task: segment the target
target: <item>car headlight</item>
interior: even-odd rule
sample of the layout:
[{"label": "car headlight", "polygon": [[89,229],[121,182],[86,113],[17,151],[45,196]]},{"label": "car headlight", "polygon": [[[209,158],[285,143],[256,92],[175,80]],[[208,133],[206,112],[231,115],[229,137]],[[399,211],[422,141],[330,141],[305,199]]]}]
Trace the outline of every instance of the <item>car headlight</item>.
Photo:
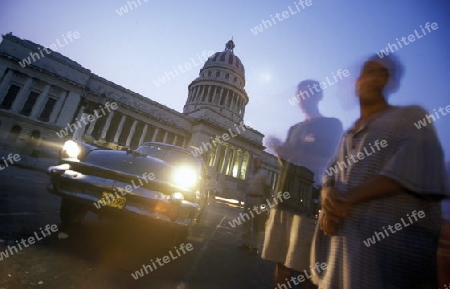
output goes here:
[{"label": "car headlight", "polygon": [[63,152],[65,152],[69,158],[77,158],[81,151],[80,148],[76,142],[72,140],[69,140],[65,142],[63,148]]},{"label": "car headlight", "polygon": [[184,196],[183,194],[179,192],[176,192],[171,195],[171,200],[180,201],[184,200]]},{"label": "car headlight", "polygon": [[198,180],[198,176],[195,170],[189,167],[181,167],[176,169],[175,169],[173,173],[173,180],[175,183],[177,185],[184,188],[190,188],[196,185]]}]

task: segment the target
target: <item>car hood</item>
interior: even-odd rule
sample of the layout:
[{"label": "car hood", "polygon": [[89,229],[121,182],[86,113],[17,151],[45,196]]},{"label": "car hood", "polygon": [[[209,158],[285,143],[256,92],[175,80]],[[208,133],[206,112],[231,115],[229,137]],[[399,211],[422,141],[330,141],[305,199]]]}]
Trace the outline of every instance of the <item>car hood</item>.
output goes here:
[{"label": "car hood", "polygon": [[155,179],[164,180],[169,180],[171,173],[174,168],[173,166],[160,159],[147,156],[139,156],[128,153],[128,155],[125,151],[105,150],[94,150],[87,154],[80,162],[84,164],[109,170],[114,172],[142,177],[146,173],[155,175]]},{"label": "car hood", "polygon": [[174,180],[173,176],[176,166],[161,159],[145,155],[129,153],[125,151],[107,150],[92,150],[79,160],[67,159],[62,159],[70,165],[70,170],[86,175],[91,175],[106,179],[111,179],[126,184],[132,184],[137,183],[139,179],[146,179],[144,187],[153,190],[162,191],[169,194],[176,191],[183,192],[192,192],[200,189],[200,183],[193,187],[186,187],[177,185]]},{"label": "car hood", "polygon": [[70,169],[81,173],[85,175],[90,175],[100,177],[106,179],[112,179],[127,184],[137,184],[139,179],[146,179],[143,186],[149,189],[167,192],[172,192],[177,190],[186,191],[186,189],[180,188],[175,185],[172,180],[172,175],[175,167],[160,159],[148,156],[140,156],[127,153],[125,151],[103,150],[95,150],[90,152],[78,162],[70,162]]}]

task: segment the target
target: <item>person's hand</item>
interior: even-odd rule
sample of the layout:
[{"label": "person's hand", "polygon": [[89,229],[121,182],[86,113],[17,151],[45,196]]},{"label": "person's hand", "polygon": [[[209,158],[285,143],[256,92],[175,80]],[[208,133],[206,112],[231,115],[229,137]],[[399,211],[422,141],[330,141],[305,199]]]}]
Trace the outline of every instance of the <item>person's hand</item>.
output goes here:
[{"label": "person's hand", "polygon": [[323,187],[321,191],[321,201],[322,209],[328,213],[326,214],[331,214],[339,219],[343,219],[347,217],[350,211],[350,203],[346,201],[345,197],[339,190],[334,187]]},{"label": "person's hand", "polygon": [[334,215],[331,214],[325,210],[322,210],[319,217],[319,224],[320,228],[324,233],[327,236],[332,236],[336,233],[336,228],[339,222],[339,218]]}]

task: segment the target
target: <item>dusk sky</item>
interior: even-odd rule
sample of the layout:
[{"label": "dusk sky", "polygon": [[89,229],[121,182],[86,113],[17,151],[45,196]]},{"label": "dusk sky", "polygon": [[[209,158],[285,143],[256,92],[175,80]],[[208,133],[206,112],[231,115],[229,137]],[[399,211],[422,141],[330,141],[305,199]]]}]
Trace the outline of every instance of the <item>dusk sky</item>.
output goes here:
[{"label": "dusk sky", "polygon": [[[394,54],[404,63],[405,71],[400,90],[389,98],[393,104],[419,104],[431,112],[450,105],[449,91],[450,13],[450,1],[440,0],[361,1],[357,0],[300,1],[173,1],[117,0],[105,1],[7,0],[0,3],[0,31],[2,35],[11,32],[16,36],[49,47],[53,44],[62,43],[56,50],[100,76],[167,106],[181,112],[186,101],[189,83],[196,78],[208,52],[224,51],[225,43],[233,37],[236,46],[234,51],[246,68],[246,88],[250,101],[246,109],[245,121],[267,136],[272,135],[284,139],[288,128],[303,119],[298,107],[287,101],[295,95],[297,82],[309,78],[321,81],[333,80],[338,70],[349,70],[350,76],[336,82],[324,89],[325,98],[320,105],[323,114],[341,119],[346,129],[358,116],[359,112],[349,89],[363,60],[392,44],[396,44],[398,49]],[[448,159],[450,159],[450,116],[443,116],[435,122]],[[176,69],[179,76],[161,83],[157,80]],[[69,32],[78,32],[80,37],[71,41],[68,37]],[[402,37],[411,36],[414,41],[400,42]],[[435,25],[428,31],[425,27],[427,22]]]}]

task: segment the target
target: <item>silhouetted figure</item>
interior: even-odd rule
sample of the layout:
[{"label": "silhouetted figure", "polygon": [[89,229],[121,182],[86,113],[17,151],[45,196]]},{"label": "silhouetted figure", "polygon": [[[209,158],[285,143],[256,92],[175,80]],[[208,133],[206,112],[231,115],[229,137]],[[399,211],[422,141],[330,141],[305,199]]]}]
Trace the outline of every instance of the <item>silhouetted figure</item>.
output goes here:
[{"label": "silhouetted figure", "polygon": [[248,250],[255,254],[259,254],[260,246],[259,238],[260,239],[264,231],[265,224],[267,217],[267,201],[270,197],[271,194],[270,177],[267,172],[262,168],[260,159],[255,157],[252,162],[251,171],[250,171],[246,181],[245,198],[245,202],[242,213],[246,215],[249,219],[243,219],[243,243],[238,247],[239,249]]},{"label": "silhouetted figure", "polygon": [[323,98],[322,89],[317,89],[319,82],[311,80],[306,80],[299,83],[297,96],[301,110],[305,116],[305,120],[296,124],[290,128],[285,142],[281,144],[279,140],[273,138],[269,140],[268,146],[273,148],[277,152],[282,168],[282,172],[275,193],[290,192],[293,197],[287,202],[280,203],[277,207],[272,209],[267,223],[262,258],[276,262],[276,286],[284,284],[290,288],[288,285],[299,285],[303,288],[309,288],[313,286],[307,275],[302,282],[286,281],[299,274],[310,271],[309,264],[310,247],[315,227],[314,213],[310,206],[302,206],[301,200],[294,199],[296,194],[302,189],[293,178],[301,165],[313,171],[316,184],[320,184],[321,176],[326,165],[335,151],[337,143],[343,132],[342,124],[338,119],[325,117],[319,112],[318,105]]},{"label": "silhouetted figure", "polygon": [[313,276],[313,280],[321,288],[372,289],[387,288],[437,288],[436,263],[436,253],[441,215],[440,201],[444,195],[444,163],[442,149],[432,123],[419,129],[413,124],[426,115],[426,110],[418,106],[392,106],[387,101],[387,95],[397,90],[402,72],[402,66],[391,57],[379,58],[375,56],[364,63],[356,84],[357,95],[360,103],[360,117],[344,135],[336,155],[326,175],[322,192],[322,212],[319,218],[320,230],[315,231],[310,264],[327,263],[327,269]]}]

